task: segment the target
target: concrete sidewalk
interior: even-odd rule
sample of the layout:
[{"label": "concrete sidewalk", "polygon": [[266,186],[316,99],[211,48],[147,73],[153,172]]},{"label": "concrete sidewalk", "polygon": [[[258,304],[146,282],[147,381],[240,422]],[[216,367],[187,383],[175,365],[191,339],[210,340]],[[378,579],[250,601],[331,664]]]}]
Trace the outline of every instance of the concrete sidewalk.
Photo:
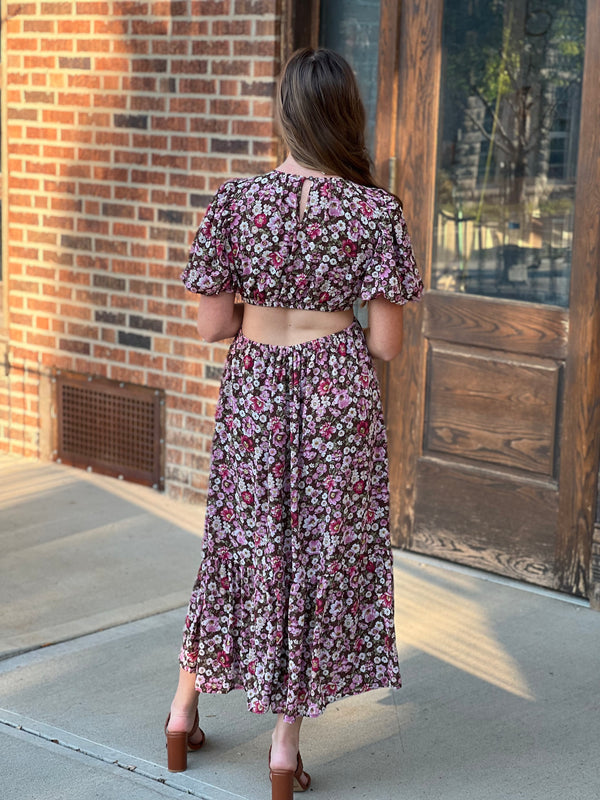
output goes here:
[{"label": "concrete sidewalk", "polygon": [[[188,772],[172,775],[166,770],[162,727],[177,677],[177,655],[187,599],[200,556],[201,508],[179,505],[150,490],[68,468],[0,456],[0,513],[2,634],[0,642],[1,797],[5,800],[54,800],[88,798],[104,800],[147,800],[191,796],[214,800],[268,800],[270,793],[266,764],[272,717],[247,714],[243,693],[200,697],[201,723],[209,737],[204,750],[191,756]],[[408,555],[397,554],[395,569],[398,636],[405,688],[398,692],[382,690],[331,705],[323,718],[304,722],[302,756],[313,777],[313,791],[325,800],[566,800],[596,800],[600,794],[600,697],[600,615],[579,604]]]}]

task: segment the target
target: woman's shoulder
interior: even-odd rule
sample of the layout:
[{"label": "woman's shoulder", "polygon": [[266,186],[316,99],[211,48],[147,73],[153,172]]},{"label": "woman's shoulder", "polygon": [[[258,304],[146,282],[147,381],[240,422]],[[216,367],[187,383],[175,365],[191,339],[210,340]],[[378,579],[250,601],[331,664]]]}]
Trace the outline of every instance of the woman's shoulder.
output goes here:
[{"label": "woman's shoulder", "polygon": [[350,192],[354,199],[358,200],[363,208],[369,212],[369,215],[384,220],[396,217],[402,213],[402,204],[398,197],[385,189],[380,187],[372,186],[366,186],[349,181],[343,181],[350,187]]},{"label": "woman's shoulder", "polygon": [[252,194],[272,181],[270,180],[272,173],[266,173],[251,176],[233,177],[226,180],[221,184],[214,195],[214,199],[226,204],[231,201],[238,200],[249,194]]}]

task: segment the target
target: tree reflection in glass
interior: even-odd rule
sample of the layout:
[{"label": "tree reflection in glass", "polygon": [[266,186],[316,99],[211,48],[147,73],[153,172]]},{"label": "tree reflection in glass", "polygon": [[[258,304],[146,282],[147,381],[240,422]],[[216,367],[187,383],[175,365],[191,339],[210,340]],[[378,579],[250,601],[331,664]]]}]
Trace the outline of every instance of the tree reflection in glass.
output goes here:
[{"label": "tree reflection in glass", "polygon": [[435,235],[432,277],[432,288],[567,306],[568,299],[584,40],[585,1],[573,0],[534,3],[521,0],[453,0],[444,4],[444,62],[442,80],[442,120],[436,195]]}]

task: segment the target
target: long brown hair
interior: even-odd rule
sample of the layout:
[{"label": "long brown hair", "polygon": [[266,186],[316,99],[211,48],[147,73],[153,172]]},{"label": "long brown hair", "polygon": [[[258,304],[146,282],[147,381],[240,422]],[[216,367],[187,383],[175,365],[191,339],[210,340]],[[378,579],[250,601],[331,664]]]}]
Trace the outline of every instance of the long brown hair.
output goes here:
[{"label": "long brown hair", "polygon": [[285,65],[279,83],[277,95],[277,116],[282,136],[292,155],[302,165],[340,176],[366,186],[377,186],[372,174],[371,160],[365,146],[364,130],[366,117],[357,82],[351,67],[341,55],[329,49],[302,48],[294,52]]}]

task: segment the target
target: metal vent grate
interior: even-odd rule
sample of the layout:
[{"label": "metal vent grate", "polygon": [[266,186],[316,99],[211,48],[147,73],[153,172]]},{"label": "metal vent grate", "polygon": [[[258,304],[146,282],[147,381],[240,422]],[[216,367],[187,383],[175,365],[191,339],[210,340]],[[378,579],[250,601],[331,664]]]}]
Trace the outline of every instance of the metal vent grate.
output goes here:
[{"label": "metal vent grate", "polygon": [[56,372],[58,424],[57,461],[152,486],[160,490],[164,489],[163,462],[164,440],[164,391],[73,373]]}]

